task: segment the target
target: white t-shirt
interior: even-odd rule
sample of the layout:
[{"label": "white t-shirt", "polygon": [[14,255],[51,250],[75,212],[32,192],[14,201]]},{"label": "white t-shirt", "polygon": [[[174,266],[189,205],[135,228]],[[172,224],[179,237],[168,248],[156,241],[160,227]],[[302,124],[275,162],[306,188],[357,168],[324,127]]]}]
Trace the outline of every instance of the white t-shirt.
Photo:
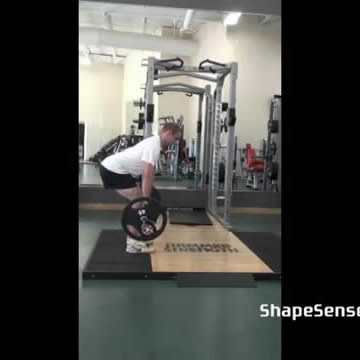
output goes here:
[{"label": "white t-shirt", "polygon": [[102,161],[102,165],[107,169],[115,173],[122,174],[129,174],[136,176],[142,175],[146,163],[149,163],[155,166],[160,157],[161,148],[159,135],[154,135],[143,140],[137,144],[122,151],[109,156]]}]

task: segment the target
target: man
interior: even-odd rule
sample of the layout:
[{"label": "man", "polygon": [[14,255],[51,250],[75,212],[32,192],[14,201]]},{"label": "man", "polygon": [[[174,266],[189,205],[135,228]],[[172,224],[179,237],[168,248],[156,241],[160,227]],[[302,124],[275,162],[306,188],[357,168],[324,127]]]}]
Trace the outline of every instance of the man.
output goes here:
[{"label": "man", "polygon": [[[116,153],[104,159],[100,165],[100,175],[105,188],[117,189],[118,193],[130,201],[136,198],[151,196],[155,167],[160,157],[161,149],[165,150],[168,146],[176,142],[181,137],[181,129],[177,124],[171,123],[167,123],[161,129],[159,135],[155,135],[147,138],[135,145],[121,152]],[[149,253],[153,251],[152,244],[149,247],[146,243],[133,239],[129,235],[127,238],[127,246],[126,251],[130,253]],[[137,183],[136,177],[141,177],[139,186]]]}]

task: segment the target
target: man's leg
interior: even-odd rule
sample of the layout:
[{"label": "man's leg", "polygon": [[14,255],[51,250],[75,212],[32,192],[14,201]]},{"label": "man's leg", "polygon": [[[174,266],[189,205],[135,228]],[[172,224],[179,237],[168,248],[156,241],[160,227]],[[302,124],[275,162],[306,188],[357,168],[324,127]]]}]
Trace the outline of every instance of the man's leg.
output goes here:
[{"label": "man's leg", "polygon": [[[100,165],[100,175],[105,189],[114,189],[120,195],[130,201],[131,201],[137,198],[142,197],[142,191],[140,186],[132,179],[130,175],[122,175],[113,173]],[[144,252],[147,253],[153,250],[147,245],[151,242],[146,243],[138,241],[131,238],[128,234],[127,239],[127,251],[134,253],[140,253]],[[129,225],[127,229],[135,234],[139,233],[133,226]],[[125,188],[121,188],[125,186]]]},{"label": "man's leg", "polygon": [[118,189],[116,190],[120,195],[124,197],[130,201],[134,200],[134,199],[142,197],[142,190],[139,185],[135,187],[126,189]]}]

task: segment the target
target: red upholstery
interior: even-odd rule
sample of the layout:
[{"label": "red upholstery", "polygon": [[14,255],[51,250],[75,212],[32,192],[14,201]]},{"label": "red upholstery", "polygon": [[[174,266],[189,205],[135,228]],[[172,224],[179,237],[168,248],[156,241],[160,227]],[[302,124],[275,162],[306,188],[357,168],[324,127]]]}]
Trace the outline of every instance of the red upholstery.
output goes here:
[{"label": "red upholstery", "polygon": [[246,153],[245,157],[247,166],[249,171],[263,171],[264,169],[264,160],[262,159],[257,159],[256,157],[256,153],[255,149],[251,148],[251,146],[250,144],[246,144]]}]

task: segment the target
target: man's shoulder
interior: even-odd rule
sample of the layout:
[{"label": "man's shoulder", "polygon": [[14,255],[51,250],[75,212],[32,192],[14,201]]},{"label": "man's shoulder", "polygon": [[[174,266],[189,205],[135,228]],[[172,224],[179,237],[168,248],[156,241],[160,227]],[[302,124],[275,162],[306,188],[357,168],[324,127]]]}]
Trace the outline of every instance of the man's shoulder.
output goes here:
[{"label": "man's shoulder", "polygon": [[157,135],[153,135],[149,137],[144,140],[145,141],[149,143],[150,144],[155,144],[159,142],[159,136]]}]

